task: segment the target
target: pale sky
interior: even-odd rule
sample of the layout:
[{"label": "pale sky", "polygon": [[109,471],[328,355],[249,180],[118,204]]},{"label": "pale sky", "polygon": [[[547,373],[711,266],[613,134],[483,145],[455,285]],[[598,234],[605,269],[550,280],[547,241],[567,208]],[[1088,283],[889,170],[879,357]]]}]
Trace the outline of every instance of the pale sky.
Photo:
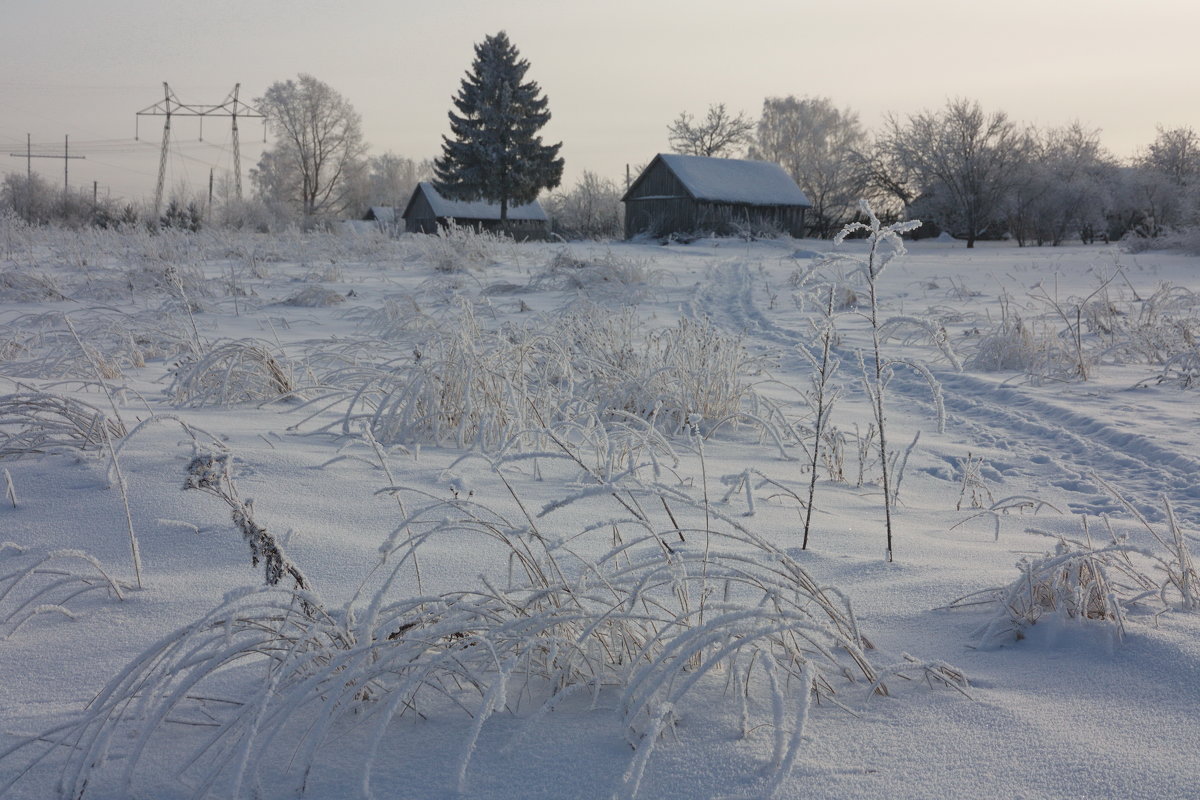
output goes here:
[{"label": "pale sky", "polygon": [[[548,96],[553,119],[542,132],[546,142],[562,141],[568,185],[585,169],[613,179],[667,148],[666,125],[685,110],[701,117],[711,102],[757,117],[766,96],[824,96],[857,112],[867,129],[876,129],[887,112],[901,115],[942,107],[949,97],[967,97],[1022,122],[1045,127],[1080,122],[1101,130],[1104,144],[1124,159],[1154,140],[1156,124],[1200,128],[1200,3],[1190,0],[1008,0],[986,3],[975,0],[745,0],[426,0],[365,0],[334,3],[328,0],[0,0],[0,147],[4,173],[25,171],[26,136],[31,133],[35,153],[62,153],[64,135],[71,141],[70,184],[134,200],[153,196],[163,118],[142,118],[135,142],[135,113],[161,99],[164,80],[183,103],[218,104],[240,82],[242,100],[252,101],[272,83],[308,72],[343,94],[361,114],[372,153],[389,151],[416,159],[438,156],[452,98],[473,58],[473,44],[502,29],[531,63],[529,74]],[[202,143],[197,119],[175,119],[167,187],[204,191],[211,166],[219,173],[232,167],[228,119],[207,120]],[[241,123],[242,169],[246,174],[263,149],[263,125],[247,119]],[[33,159],[33,168],[58,186],[64,180],[62,159]]]}]

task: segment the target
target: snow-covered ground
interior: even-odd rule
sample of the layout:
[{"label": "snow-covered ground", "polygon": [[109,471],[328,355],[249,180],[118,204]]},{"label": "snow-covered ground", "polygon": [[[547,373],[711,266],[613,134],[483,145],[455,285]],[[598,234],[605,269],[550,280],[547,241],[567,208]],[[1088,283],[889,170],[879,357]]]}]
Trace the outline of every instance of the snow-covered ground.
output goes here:
[{"label": "snow-covered ground", "polygon": [[[879,276],[880,319],[894,319],[883,352],[897,362],[885,392],[886,435],[895,458],[894,561],[886,561],[882,476],[858,354],[872,362],[864,276],[849,263],[819,265],[828,241],[510,244],[461,235],[456,239],[204,234],[189,237],[29,231],[7,222],[0,230],[0,644],[0,783],[4,796],[184,797],[209,787],[212,795],[347,797],[591,798],[816,797],[1190,798],[1200,791],[1200,614],[1185,609],[1186,566],[1173,548],[1172,524],[1194,551],[1200,523],[1200,258],[1097,246],[1048,248],[917,242]],[[1082,615],[1037,606],[1038,622],[1017,629],[987,589],[1009,586],[1046,553],[1084,553],[1048,574],[1074,584]],[[821,358],[821,309],[835,287],[830,446],[821,453],[808,549],[802,549],[813,415],[813,358]],[[311,591],[301,609],[288,576],[269,594],[225,596],[265,582],[230,511],[275,542]],[[512,633],[547,608],[539,597],[580,609],[565,627]],[[437,665],[412,701],[399,658]],[[161,644],[195,644],[170,664],[142,658]],[[488,621],[454,630],[456,615],[478,601]],[[216,633],[179,633],[213,611]],[[107,685],[135,662],[145,682]],[[737,410],[725,420],[695,416],[700,408]],[[836,251],[862,258],[867,245],[854,239]],[[118,600],[98,576],[101,569],[125,588]],[[218,458],[205,483],[194,457]],[[142,586],[136,589],[132,539],[137,538]],[[520,589],[527,568],[551,574]],[[266,631],[251,648],[245,621]],[[514,357],[528,384],[509,381]],[[445,398],[471,383],[471,400]]]}]

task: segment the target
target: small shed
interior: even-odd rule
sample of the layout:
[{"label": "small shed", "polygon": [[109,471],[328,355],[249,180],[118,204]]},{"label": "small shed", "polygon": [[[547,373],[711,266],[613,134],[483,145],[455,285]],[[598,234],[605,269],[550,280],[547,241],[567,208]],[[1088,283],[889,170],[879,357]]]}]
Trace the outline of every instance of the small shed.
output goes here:
[{"label": "small shed", "polygon": [[813,206],[804,193],[780,165],[769,162],[672,154],[658,154],[634,181],[622,199],[625,204],[625,234],[628,239],[645,232],[659,235],[700,231],[731,233],[746,229],[757,231],[782,231],[798,238],[805,234],[805,211]]},{"label": "small shed", "polygon": [[370,206],[362,219],[365,221],[374,221],[387,226],[393,225],[396,220],[396,211],[394,207],[388,206]]},{"label": "small shed", "polygon": [[[477,230],[497,230],[500,226],[500,204],[483,201],[458,201],[444,198],[430,182],[422,181],[416,187],[402,215],[407,233],[434,233],[453,220],[457,225],[473,227]],[[531,203],[508,207],[508,232],[538,237],[547,235],[549,225],[548,216],[536,200]]]}]

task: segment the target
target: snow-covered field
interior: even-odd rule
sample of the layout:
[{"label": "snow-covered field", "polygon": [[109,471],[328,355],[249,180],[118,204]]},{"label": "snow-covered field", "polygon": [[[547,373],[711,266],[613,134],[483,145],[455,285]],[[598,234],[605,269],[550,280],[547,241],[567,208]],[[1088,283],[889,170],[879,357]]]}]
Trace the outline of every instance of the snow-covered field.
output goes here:
[{"label": "snow-covered field", "polygon": [[[884,357],[895,361],[883,400],[892,467],[894,560],[887,561],[879,447],[858,356],[873,371],[867,285],[852,263],[824,264],[828,241],[510,244],[479,237],[276,236],[206,232],[194,236],[30,231],[5,222],[0,231],[0,791],[6,797],[282,796],[412,798],[881,798],[1186,798],[1200,795],[1200,617],[1189,559],[1200,525],[1200,258],[1097,246],[1036,249],[918,241],[877,279]],[[824,330],[833,363],[807,550],[802,548]],[[867,244],[853,239],[835,250],[862,259]],[[277,586],[264,589],[264,566],[282,573]],[[832,287],[833,328],[821,323]]]}]

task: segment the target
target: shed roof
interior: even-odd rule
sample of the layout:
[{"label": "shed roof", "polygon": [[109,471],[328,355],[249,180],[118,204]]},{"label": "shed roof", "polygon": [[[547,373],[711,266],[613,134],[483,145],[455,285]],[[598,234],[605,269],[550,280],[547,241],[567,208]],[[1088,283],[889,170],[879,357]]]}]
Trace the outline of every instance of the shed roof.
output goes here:
[{"label": "shed roof", "polygon": [[394,207],[386,206],[370,206],[363,220],[372,221],[376,221],[389,224],[395,222],[396,216],[396,211]]},{"label": "shed roof", "polygon": [[742,204],[760,206],[790,206],[811,207],[811,203],[795,182],[780,165],[770,162],[673,154],[658,154],[633,184],[623,199],[631,199],[634,189],[659,161],[675,175],[692,198],[699,201]]},{"label": "shed roof", "polygon": [[[500,205],[483,200],[473,201],[461,201],[447,199],[440,194],[430,181],[421,181],[416,188],[402,215],[404,219],[409,219],[415,199],[423,192],[436,218],[452,218],[458,220],[500,220]],[[537,200],[530,203],[508,207],[508,220],[539,221],[547,221],[547,216]]]}]

